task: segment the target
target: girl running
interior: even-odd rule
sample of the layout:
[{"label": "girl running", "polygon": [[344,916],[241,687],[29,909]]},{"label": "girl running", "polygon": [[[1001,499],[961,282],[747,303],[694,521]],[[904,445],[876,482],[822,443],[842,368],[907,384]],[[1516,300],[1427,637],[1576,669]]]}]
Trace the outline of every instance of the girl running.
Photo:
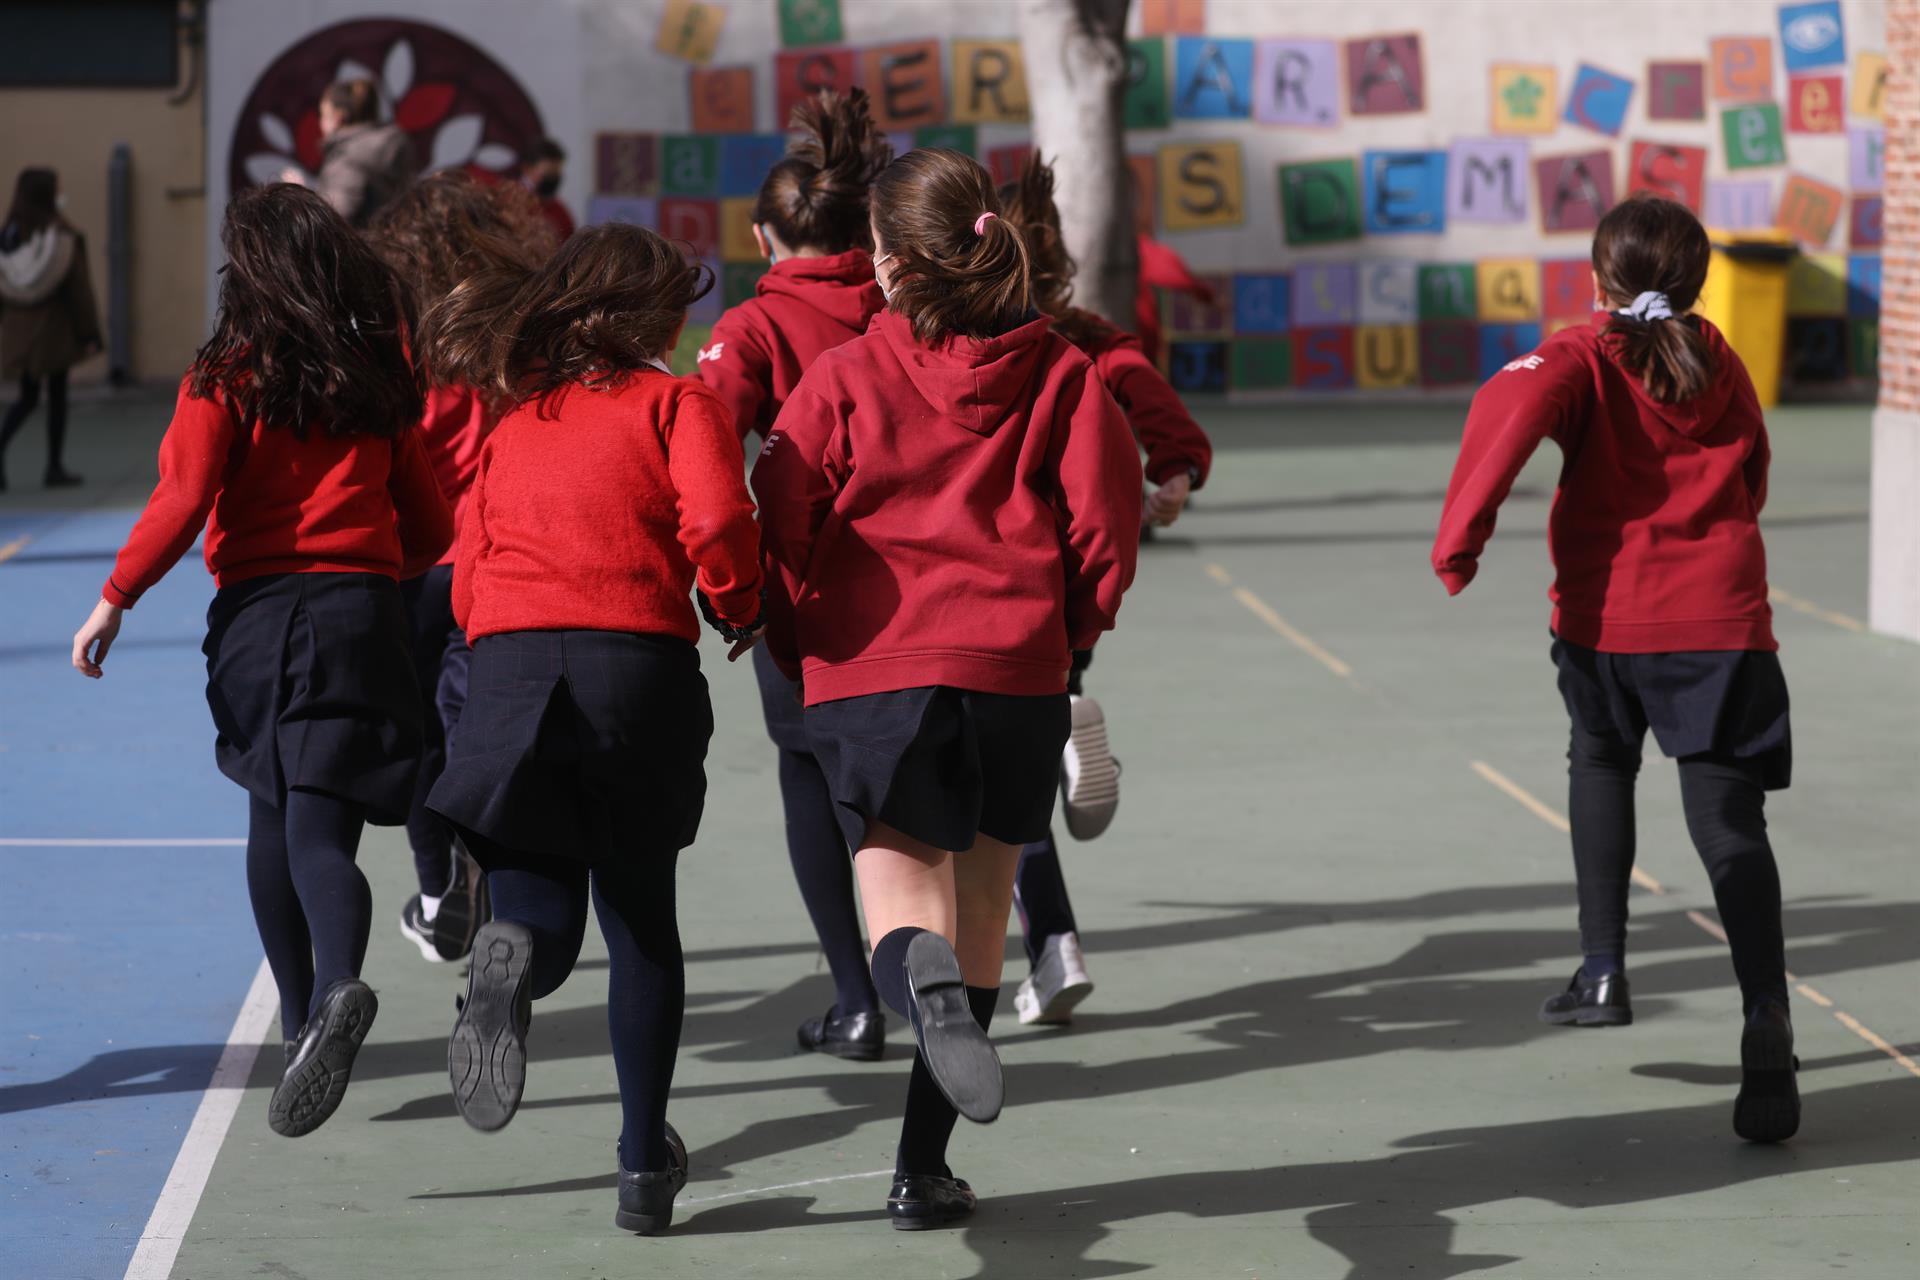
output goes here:
[{"label": "girl running", "polygon": [[[862,334],[884,302],[874,276],[869,244],[868,189],[892,151],[872,125],[863,89],[841,97],[826,92],[796,108],[789,125],[802,137],[762,183],[754,210],[755,237],[772,268],[758,281],[755,296],[723,314],[698,359],[699,376],[728,405],[741,436],[766,433],[808,367],[825,352]],[[854,894],[852,864],[821,769],[807,742],[795,683],[783,676],[762,647],[753,654],[767,731],[779,753],[779,773],[790,863],[835,982],[836,1002],[824,1015],[802,1022],[797,1036],[800,1048],[861,1061],[877,1060],[883,1051],[886,1022],[870,978]]]},{"label": "girl running", "polygon": [[672,377],[665,363],[692,304],[712,286],[711,273],[649,230],[610,223],[581,231],[538,270],[494,269],[465,280],[427,317],[423,347],[434,379],[515,402],[483,447],[461,532],[453,584],[453,614],[473,645],[468,702],[429,807],[453,824],[488,875],[494,920],[477,931],[467,993],[448,1048],[455,1106],[475,1129],[498,1130],[512,1119],[523,1092],[531,1001],[553,993],[572,971],[582,943],[590,894],[609,951],[608,1018],[623,1110],[616,1225],[645,1235],[665,1231],[688,1170],[686,1149],[665,1119],[686,994],[675,906],[675,863],[700,824],[712,713],[695,646],[700,625],[689,596],[697,584],[715,625],[743,654],[757,635],[762,579],[740,445],[723,403],[697,382]]},{"label": "girl running", "polygon": [[[1071,304],[1075,264],[1062,238],[1052,167],[1033,152],[1017,181],[999,189],[1008,216],[1025,234],[1036,306],[1054,319],[1054,331],[1084,352],[1121,408],[1146,456],[1145,478],[1156,487],[1147,498],[1143,518],[1149,526],[1169,526],[1179,518],[1192,491],[1204,484],[1212,459],[1211,441],[1143,350],[1142,340]],[[1015,994],[1015,1009],[1021,1024],[1063,1025],[1092,989],[1053,832],[1023,849],[1016,881],[1016,903],[1022,919],[1030,971]],[[1103,834],[1117,807],[1119,767],[1109,753],[1103,709],[1082,691],[1083,674],[1093,659],[1091,650],[1075,652],[1068,683],[1073,728],[1062,763],[1063,807],[1069,830],[1082,841]]]},{"label": "girl running", "polygon": [[393,274],[319,196],[293,185],[273,185],[241,194],[227,210],[222,236],[226,257],[215,331],[183,380],[174,416],[159,450],[160,480],[73,647],[73,666],[97,680],[126,611],[178,561],[205,528],[205,560],[217,583],[205,646],[218,766],[251,796],[246,871],[255,918],[280,995],[287,1064],[269,1105],[269,1126],[290,1138],[312,1132],[337,1109],[378,1003],[359,975],[370,931],[372,896],[355,858],[364,822],[404,822],[420,748],[421,705],[408,654],[405,609],[396,581],[433,565],[452,537],[452,519],[420,440],[422,396],[404,346],[412,311]]},{"label": "girl running", "polygon": [[1004,1093],[999,1063],[986,1034],[998,994],[1018,850],[1045,835],[1069,713],[1065,688],[1070,656],[1112,626],[1137,555],[1141,471],[1124,418],[1085,359],[1033,309],[1025,244],[1001,212],[987,171],[956,151],[913,150],[880,174],[871,197],[876,270],[889,304],[866,334],[817,358],[780,412],[753,475],[767,557],[780,582],[768,597],[775,659],[790,678],[803,678],[805,728],[855,859],[873,949],[872,978],[880,997],[910,1020],[918,1044],[887,1212],[902,1230],[939,1226],[970,1215],[976,1198],[945,1162],[955,1112],[982,1123],[997,1117]]},{"label": "girl running", "polygon": [[1801,1119],[1785,973],[1780,882],[1764,819],[1765,793],[1789,783],[1791,750],[1787,692],[1771,627],[1764,548],[1757,520],[1766,495],[1769,450],[1762,414],[1744,365],[1711,324],[1691,313],[1707,275],[1709,238],[1691,211],[1670,200],[1636,196],[1604,216],[1593,239],[1596,322],[1558,333],[1530,355],[1509,364],[1475,396],[1443,511],[1431,563],[1451,595],[1468,586],[1511,484],[1541,440],[1552,439],[1566,455],[1548,532],[1556,573],[1552,655],[1571,722],[1569,805],[1584,958],[1567,989],[1544,1002],[1542,1020],[1571,1027],[1621,1026],[1633,1021],[1625,965],[1628,886],[1635,855],[1634,787],[1647,731],[1677,764],[1688,827],[1711,881],[1743,1000],[1742,1081],[1734,1112],[1734,1130],[1752,1142],[1777,1142],[1794,1135]]},{"label": "girl running", "polygon": [[[400,585],[409,613],[415,670],[424,700],[425,743],[406,825],[420,890],[403,904],[399,928],[428,961],[451,961],[466,955],[486,911],[484,881],[467,854],[456,849],[452,829],[424,803],[444,767],[447,748],[466,698],[470,648],[451,611],[452,548],[436,565]],[[483,270],[533,270],[556,244],[530,193],[516,184],[483,185],[460,171],[441,171],[412,186],[375,219],[372,244],[405,284],[418,314],[444,299],[462,278]],[[483,442],[496,421],[498,405],[463,385],[428,385],[421,434],[439,486],[454,508],[457,537]]]}]

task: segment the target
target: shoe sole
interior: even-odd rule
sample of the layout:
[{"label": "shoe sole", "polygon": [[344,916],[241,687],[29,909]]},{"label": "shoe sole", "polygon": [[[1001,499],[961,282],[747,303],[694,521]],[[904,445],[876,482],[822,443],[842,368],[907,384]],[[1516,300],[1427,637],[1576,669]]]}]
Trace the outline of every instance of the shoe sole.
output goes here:
[{"label": "shoe sole", "polygon": [[897,1210],[893,1202],[889,1201],[888,1212],[892,1228],[901,1231],[918,1231],[942,1228],[965,1221],[973,1216],[974,1210],[942,1210],[919,1214],[910,1214]]},{"label": "shoe sole", "polygon": [[1778,1143],[1796,1135],[1801,1119],[1801,1105],[1795,1074],[1800,1064],[1794,1054],[1791,1030],[1774,1025],[1746,1026],[1741,1039],[1742,1084],[1735,1103],[1733,1127],[1739,1137],[1753,1143]]},{"label": "shoe sole", "polygon": [[471,1127],[484,1132],[498,1131],[511,1121],[523,1097],[526,1068],[525,1044],[516,1028],[515,1014],[530,976],[531,934],[523,925],[490,922],[476,936],[466,999],[448,1042],[448,1064],[450,1083],[456,1108]]},{"label": "shoe sole", "polygon": [[1566,1014],[1550,1014],[1544,1011],[1539,1014],[1540,1021],[1550,1025],[1590,1028],[1618,1027],[1631,1025],[1634,1019],[1631,1008],[1602,1007],[1579,1009]]},{"label": "shoe sole", "polygon": [[881,1060],[884,1053],[884,1044],[870,1045],[847,1041],[825,1041],[818,1044],[809,1043],[804,1037],[797,1037],[801,1051],[822,1054],[849,1061],[872,1062]]},{"label": "shoe sole", "polygon": [[400,931],[403,937],[417,947],[425,960],[435,963],[442,963],[447,959],[440,954],[433,938],[414,929],[403,914],[400,918]]},{"label": "shoe sole", "polygon": [[988,1124],[998,1117],[1004,1101],[1004,1081],[1000,1062],[987,1035],[973,1017],[957,958],[944,938],[931,932],[918,935],[909,945],[905,962],[916,1038],[932,1079],[955,1110],[970,1121]]},{"label": "shoe sole", "polygon": [[320,1050],[293,1075],[285,1076],[274,1090],[269,1103],[269,1127],[276,1133],[289,1138],[304,1136],[320,1127],[338,1108],[349,1084],[352,1066],[377,1014],[378,1001],[372,989],[357,983],[323,1010],[325,1020]]},{"label": "shoe sole", "polygon": [[1080,762],[1079,774],[1071,779],[1062,776],[1063,816],[1068,830],[1078,840],[1092,840],[1105,832],[1113,821],[1119,802],[1119,770],[1112,756],[1107,736],[1104,714],[1098,703],[1087,697],[1073,699],[1071,711],[1072,723],[1069,742]]}]

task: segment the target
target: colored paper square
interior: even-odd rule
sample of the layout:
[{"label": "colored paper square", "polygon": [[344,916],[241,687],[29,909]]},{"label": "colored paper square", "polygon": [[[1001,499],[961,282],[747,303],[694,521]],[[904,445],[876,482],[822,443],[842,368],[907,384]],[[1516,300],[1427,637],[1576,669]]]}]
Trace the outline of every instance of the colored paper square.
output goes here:
[{"label": "colored paper square", "polygon": [[1843,212],[1844,193],[1837,188],[1799,174],[1789,174],[1776,213],[1776,225],[1806,245],[1822,246],[1827,243]]},{"label": "colored paper square", "polygon": [[1256,47],[1253,97],[1255,117],[1263,123],[1289,126],[1327,128],[1339,123],[1340,63],[1338,46],[1331,40],[1261,40]]},{"label": "colored paper square", "polygon": [[1212,301],[1204,302],[1188,291],[1172,291],[1168,297],[1167,328],[1177,334],[1202,335],[1226,334],[1230,330],[1233,302],[1233,276],[1210,274],[1196,277]]},{"label": "colored paper square", "polygon": [[880,135],[886,140],[891,154],[895,156],[902,155],[913,149],[915,130],[886,130]]},{"label": "colored paper square", "polygon": [[1540,315],[1539,271],[1535,259],[1485,259],[1476,265],[1478,318],[1494,324],[1536,320]]},{"label": "colored paper square", "polygon": [[1767,36],[1754,37],[1720,37],[1710,41],[1710,56],[1712,95],[1716,101],[1728,103],[1756,102],[1769,98],[1772,93],[1772,42]]},{"label": "colored paper square", "polygon": [[823,91],[842,93],[854,86],[856,79],[856,54],[852,49],[817,49],[778,53],[775,58],[776,124],[782,128],[788,127],[795,106]]},{"label": "colored paper square", "polygon": [[658,138],[652,133],[604,132],[596,135],[594,184],[596,193],[612,195],[646,195],[655,192],[658,176]]},{"label": "colored paper square", "polygon": [[1285,241],[1290,245],[1312,245],[1356,239],[1361,235],[1361,205],[1357,166],[1352,157],[1283,165],[1279,168],[1279,183]]},{"label": "colored paper square", "polygon": [[1788,130],[1797,133],[1827,134],[1843,132],[1844,127],[1844,92],[1841,75],[1790,77],[1788,84]]},{"label": "colored paper square", "polygon": [[616,223],[641,227],[651,230],[657,229],[659,222],[658,198],[651,196],[617,195],[595,195],[589,200],[585,225]]},{"label": "colored paper square", "polygon": [[1883,199],[1879,196],[1854,196],[1850,204],[1849,229],[1849,245],[1855,248],[1878,248],[1884,244],[1883,217]]},{"label": "colored paper square", "polygon": [[1846,381],[1850,373],[1850,361],[1846,320],[1835,317],[1797,317],[1789,319],[1787,326],[1786,379],[1794,384],[1822,384]]},{"label": "colored paper square", "polygon": [[1854,62],[1850,109],[1850,115],[1876,120],[1884,119],[1884,105],[1887,76],[1887,59],[1881,54],[1863,51],[1856,55]]},{"label": "colored paper square", "polygon": [[1238,274],[1233,277],[1233,331],[1236,335],[1283,334],[1290,329],[1290,278],[1285,273],[1260,273],[1256,274]]},{"label": "colored paper square", "polygon": [[692,126],[699,133],[749,133],[754,126],[753,71],[749,66],[690,70],[688,79]]},{"label": "colored paper square", "polygon": [[1420,265],[1418,275],[1418,314],[1421,320],[1450,319],[1473,319],[1478,315],[1476,269],[1473,263],[1433,263]]},{"label": "colored paper square", "polygon": [[1547,259],[1540,263],[1541,277],[1540,305],[1542,317],[1547,320],[1585,320],[1592,311],[1594,290],[1590,260],[1584,258]]},{"label": "colored paper square", "polygon": [[1635,141],[1631,144],[1628,167],[1628,195],[1651,192],[1679,202],[1698,215],[1702,211],[1707,155],[1706,148],[1645,141]]},{"label": "colored paper square", "polygon": [[1581,154],[1547,157],[1536,160],[1535,169],[1542,230],[1547,233],[1592,231],[1614,203],[1614,193],[1611,151],[1601,150]]},{"label": "colored paper square", "polygon": [[682,328],[677,344],[666,360],[674,376],[685,377],[697,374],[698,351],[705,346],[711,335],[711,326],[688,324]]},{"label": "colored paper square", "polygon": [[1244,119],[1251,115],[1254,48],[1253,40],[1181,36],[1176,43],[1173,112],[1176,119]]},{"label": "colored paper square", "polygon": [[1852,317],[1875,317],[1879,314],[1882,283],[1882,260],[1879,254],[1855,254],[1849,256],[1847,262],[1847,312]]},{"label": "colored paper square", "polygon": [[757,194],[769,170],[786,155],[787,139],[783,134],[738,134],[724,137],[720,142],[720,194],[724,196],[749,196]]},{"label": "colored paper square", "polygon": [[1820,68],[1843,66],[1845,62],[1844,27],[1839,0],[1819,0],[1814,3],[1782,5],[1779,11],[1780,40],[1784,65],[1789,74]]},{"label": "colored paper square", "polygon": [[726,18],[726,8],[716,4],[704,3],[700,0],[666,0],[654,47],[661,54],[702,65],[711,60]]},{"label": "colored paper square", "polygon": [[1204,393],[1223,393],[1227,388],[1226,373],[1227,343],[1219,341],[1174,341],[1169,344],[1168,380],[1175,389],[1183,394]]},{"label": "colored paper square", "polygon": [[1849,322],[1850,370],[1854,377],[1869,380],[1878,378],[1879,320],[1856,319]]},{"label": "colored paper square", "polygon": [[1150,129],[1168,127],[1171,119],[1171,106],[1167,80],[1165,41],[1158,38],[1128,40],[1127,45],[1127,81],[1123,106],[1123,122],[1126,129]]},{"label": "colored paper square", "polygon": [[1478,223],[1515,223],[1527,220],[1528,144],[1520,138],[1457,139],[1450,149],[1447,168],[1447,216],[1450,221]]},{"label": "colored paper square", "polygon": [[1560,331],[1589,323],[1589,317],[1576,318],[1564,317],[1544,319],[1542,323],[1543,339],[1552,336]]},{"label": "colored paper square", "polygon": [[1787,309],[1789,316],[1839,316],[1848,312],[1848,255],[1836,253],[1805,253],[1792,260],[1788,275]]},{"label": "colored paper square", "polygon": [[669,135],[661,139],[661,193],[671,196],[694,196],[717,195],[719,191],[719,138],[684,135]]},{"label": "colored paper square", "polygon": [[1348,326],[1297,329],[1293,335],[1294,346],[1293,361],[1296,386],[1308,390],[1348,390],[1353,384],[1354,329]]},{"label": "colored paper square", "polygon": [[753,211],[756,200],[752,197],[731,197],[720,200],[720,258],[725,264],[748,263],[763,260],[753,232]]},{"label": "colored paper square", "polygon": [[1855,194],[1880,192],[1883,188],[1885,152],[1885,128],[1878,126],[1849,128],[1849,187]]},{"label": "colored paper square", "polygon": [[724,308],[720,283],[724,265],[713,255],[701,255],[699,262],[711,272],[714,286],[688,307],[686,325],[709,328],[719,320]]},{"label": "colored paper square", "polygon": [[860,51],[860,78],[870,97],[870,109],[877,126],[883,130],[911,129],[948,120],[947,99],[942,75],[940,43],[936,40],[898,43]]},{"label": "colored paper square", "polygon": [[1159,150],[1158,180],[1163,226],[1170,231],[1237,226],[1244,220],[1244,195],[1241,152],[1238,142],[1195,142],[1166,145]]},{"label": "colored paper square", "polygon": [[758,280],[768,271],[768,265],[763,259],[755,262],[740,261],[723,264],[721,290],[723,307],[730,308],[756,296]]},{"label": "colored paper square", "polygon": [[1556,109],[1558,77],[1554,67],[1531,65],[1494,65],[1491,70],[1491,128],[1495,134],[1546,134],[1554,132],[1558,124]]},{"label": "colored paper square", "polygon": [[1539,323],[1516,323],[1482,324],[1479,331],[1479,372],[1482,381],[1490,378],[1534,350],[1542,340],[1542,329]]},{"label": "colored paper square", "polygon": [[1705,185],[1705,210],[1703,221],[1710,227],[1723,230],[1748,230],[1773,226],[1772,186],[1769,180],[1763,179],[1710,179]]},{"label": "colored paper square", "polygon": [[1292,296],[1293,323],[1296,330],[1352,325],[1356,319],[1357,274],[1353,263],[1315,263],[1300,264],[1293,273]]},{"label": "colored paper square", "polygon": [[1130,153],[1127,157],[1129,172],[1129,188],[1136,232],[1150,236],[1156,232],[1156,215],[1158,208],[1158,159],[1156,155]]},{"label": "colored paper square", "polygon": [[1032,143],[1021,142],[988,149],[985,161],[993,182],[997,186],[1017,181],[1033,151]]},{"label": "colored paper square", "polygon": [[1236,390],[1262,390],[1287,388],[1293,385],[1293,342],[1287,338],[1240,338],[1231,343],[1230,386]]},{"label": "colored paper square", "polygon": [[836,43],[843,39],[843,26],[839,0],[778,0],[778,17],[782,45],[787,48]]},{"label": "colored paper square", "polygon": [[1410,260],[1360,262],[1356,268],[1357,318],[1362,325],[1409,325],[1418,318],[1418,264]]},{"label": "colored paper square", "polygon": [[1779,104],[1768,102],[1725,109],[1722,113],[1722,131],[1728,169],[1736,170],[1785,164],[1785,154]]},{"label": "colored paper square", "polygon": [[718,200],[669,197],[659,201],[659,233],[667,239],[686,242],[692,248],[695,257],[708,258],[717,254],[719,246],[719,204]]},{"label": "colored paper square", "polygon": [[1364,115],[1410,113],[1424,110],[1424,74],[1420,37],[1416,32],[1348,40],[1344,46],[1348,106],[1351,114]]},{"label": "colored paper square", "polygon": [[944,149],[956,151],[969,156],[977,156],[978,150],[977,130],[973,125],[929,125],[913,132],[913,147],[921,149]]},{"label": "colored paper square", "polygon": [[1445,231],[1447,153],[1443,151],[1367,151],[1363,156],[1366,232],[1377,235],[1416,233],[1438,234]]},{"label": "colored paper square", "polygon": [[1583,62],[1576,71],[1563,118],[1568,123],[1610,136],[1619,136],[1631,100],[1633,81]]},{"label": "colored paper square", "polygon": [[1158,35],[1198,33],[1205,31],[1205,0],[1141,0],[1141,31],[1148,36]]},{"label": "colored paper square", "polygon": [[1022,51],[1019,40],[951,40],[952,68],[952,120],[957,123],[1016,124],[1028,121],[1030,108]]},{"label": "colored paper square", "polygon": [[1445,319],[1420,324],[1420,380],[1422,385],[1429,388],[1469,385],[1479,382],[1479,327],[1469,320]]},{"label": "colored paper square", "polygon": [[1685,121],[1705,120],[1705,64],[1698,61],[1655,61],[1649,63],[1647,100],[1648,116],[1650,120]]},{"label": "colored paper square", "polygon": [[1386,389],[1412,387],[1418,384],[1420,373],[1420,347],[1418,327],[1411,323],[1401,324],[1362,324],[1355,332],[1355,385],[1361,389]]}]

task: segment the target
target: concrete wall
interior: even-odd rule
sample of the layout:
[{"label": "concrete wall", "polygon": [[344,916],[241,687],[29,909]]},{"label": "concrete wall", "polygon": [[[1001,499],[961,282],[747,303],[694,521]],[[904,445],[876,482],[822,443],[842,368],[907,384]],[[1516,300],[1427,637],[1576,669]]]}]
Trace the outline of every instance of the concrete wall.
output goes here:
[{"label": "concrete wall", "polygon": [[1888,89],[1887,120],[1889,144],[1886,190],[1886,248],[1880,395],[1873,422],[1870,554],[1870,625],[1880,631],[1920,641],[1920,0],[1890,0],[1888,49],[1894,61]]}]

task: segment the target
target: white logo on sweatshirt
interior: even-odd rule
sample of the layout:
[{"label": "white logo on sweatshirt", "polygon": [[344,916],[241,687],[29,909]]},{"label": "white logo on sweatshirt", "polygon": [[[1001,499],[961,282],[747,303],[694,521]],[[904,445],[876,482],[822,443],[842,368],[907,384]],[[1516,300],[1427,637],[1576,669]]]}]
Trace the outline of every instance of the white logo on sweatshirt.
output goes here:
[{"label": "white logo on sweatshirt", "polygon": [[1501,371],[1506,372],[1537,369],[1545,362],[1541,356],[1534,354],[1515,360],[1504,365]]},{"label": "white logo on sweatshirt", "polygon": [[767,436],[760,454],[761,457],[768,456],[772,451],[781,438],[779,432],[770,432]]},{"label": "white logo on sweatshirt", "polygon": [[716,342],[712,346],[700,348],[697,353],[696,364],[720,359],[724,351],[725,342]]}]

